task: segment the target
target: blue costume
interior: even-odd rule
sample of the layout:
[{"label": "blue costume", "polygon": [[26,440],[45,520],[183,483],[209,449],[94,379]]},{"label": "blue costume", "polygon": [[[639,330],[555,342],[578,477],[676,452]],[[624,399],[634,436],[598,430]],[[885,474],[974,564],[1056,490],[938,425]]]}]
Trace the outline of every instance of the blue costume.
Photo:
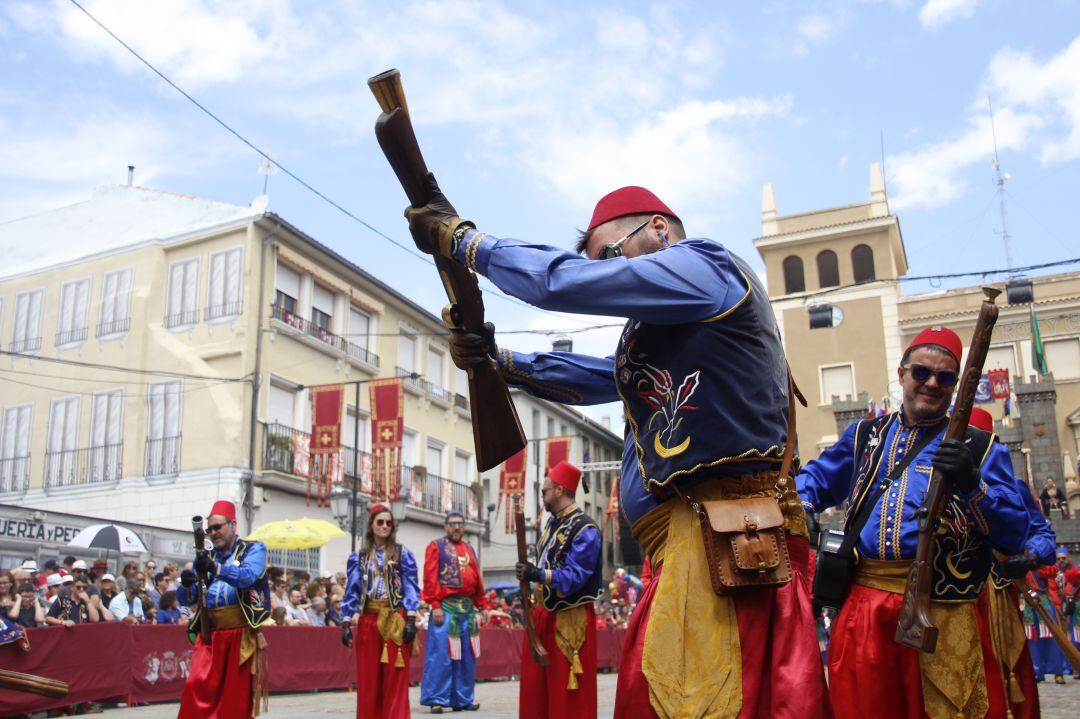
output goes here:
[{"label": "blue costume", "polygon": [[[265,576],[266,566],[266,546],[260,542],[251,542],[238,538],[227,552],[223,553],[215,548],[210,554],[219,567],[206,593],[205,606],[209,610],[238,604],[243,608],[250,625],[256,627],[266,622],[269,616],[270,596],[269,586]],[[181,604],[191,606],[197,603],[197,584],[190,587],[179,586],[176,594]],[[198,627],[198,617],[193,615],[189,627]]]}]

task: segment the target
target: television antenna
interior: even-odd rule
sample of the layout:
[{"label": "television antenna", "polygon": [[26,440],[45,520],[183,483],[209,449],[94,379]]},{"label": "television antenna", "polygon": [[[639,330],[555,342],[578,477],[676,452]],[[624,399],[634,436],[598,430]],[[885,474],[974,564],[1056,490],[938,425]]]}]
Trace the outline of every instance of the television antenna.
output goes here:
[{"label": "television antenna", "polygon": [[990,112],[991,127],[994,146],[994,158],[992,165],[995,175],[995,183],[997,187],[997,191],[1001,221],[1001,228],[1000,232],[1004,244],[1006,265],[1009,279],[1014,278],[1013,267],[1013,262],[1011,250],[1011,237],[1008,231],[1005,198],[1005,183],[1013,178],[1009,172],[1002,172],[1000,166],[993,109],[991,100],[988,95],[988,104]]}]

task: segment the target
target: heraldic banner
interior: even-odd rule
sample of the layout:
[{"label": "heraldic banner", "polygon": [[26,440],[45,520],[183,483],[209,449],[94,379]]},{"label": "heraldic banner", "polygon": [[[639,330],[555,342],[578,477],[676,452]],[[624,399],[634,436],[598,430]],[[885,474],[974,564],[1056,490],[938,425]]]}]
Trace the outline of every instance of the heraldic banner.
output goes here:
[{"label": "heraldic banner", "polygon": [[400,498],[401,490],[402,447],[404,424],[403,410],[405,405],[402,378],[389,378],[372,381],[369,385],[371,417],[372,441],[371,497],[373,502],[385,501],[394,502]]},{"label": "heraldic banner", "polygon": [[559,437],[551,437],[546,440],[546,452],[545,475],[556,465],[562,461],[569,461],[572,437],[568,436],[563,436]]},{"label": "heraldic banner", "polygon": [[330,485],[333,473],[333,463],[338,457],[341,446],[341,423],[344,389],[341,385],[311,387],[312,419],[312,428],[310,446],[311,461],[306,500],[310,501],[312,484],[315,483],[318,506],[329,506]]},{"label": "heraldic banner", "polygon": [[[508,506],[505,519],[506,534],[511,534],[515,532],[513,514],[516,498],[522,496],[525,490],[525,477],[527,465],[528,443],[520,451],[504,462],[500,473],[500,483],[498,504],[501,505],[504,494],[510,497],[507,501]],[[496,515],[500,508],[496,507]]]},{"label": "heraldic banner", "polygon": [[993,399],[1005,399],[1009,397],[1011,393],[1010,373],[1008,369],[992,369],[987,372],[991,392]]}]

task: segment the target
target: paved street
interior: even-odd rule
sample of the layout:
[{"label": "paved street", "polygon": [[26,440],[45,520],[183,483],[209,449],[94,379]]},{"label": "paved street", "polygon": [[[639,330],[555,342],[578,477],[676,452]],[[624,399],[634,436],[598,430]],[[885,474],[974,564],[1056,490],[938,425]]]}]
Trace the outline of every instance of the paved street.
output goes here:
[{"label": "paved street", "polygon": [[[326,692],[315,694],[296,694],[271,697],[271,711],[261,716],[267,719],[279,719],[314,716],[352,716],[355,712],[355,695],[344,692]],[[458,714],[479,719],[517,719],[518,682],[492,682],[479,684],[477,691],[482,710],[472,714]],[[1080,681],[1071,681],[1063,687],[1048,683],[1040,684],[1043,719],[1076,719],[1080,714]],[[162,704],[147,707],[108,710],[103,714],[110,719],[171,719],[176,716],[177,704]],[[611,674],[598,676],[600,719],[612,718],[615,688],[617,676]],[[427,715],[427,709],[419,706],[419,687],[414,687],[410,692],[414,713],[419,716]]]}]

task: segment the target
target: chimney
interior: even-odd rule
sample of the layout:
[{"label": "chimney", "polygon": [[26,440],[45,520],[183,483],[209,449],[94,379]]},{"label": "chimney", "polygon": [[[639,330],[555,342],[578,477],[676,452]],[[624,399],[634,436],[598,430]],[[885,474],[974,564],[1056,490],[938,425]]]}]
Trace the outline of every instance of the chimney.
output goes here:
[{"label": "chimney", "polygon": [[769,235],[774,235],[778,233],[777,211],[774,190],[771,183],[764,183],[762,191],[762,234],[766,236]]},{"label": "chimney", "polygon": [[135,165],[127,165],[128,172],[127,179],[127,186],[129,187],[133,186],[133,181]]},{"label": "chimney", "polygon": [[572,352],[573,344],[572,339],[568,337],[559,337],[553,341],[552,345],[553,351],[564,352]]},{"label": "chimney", "polygon": [[611,417],[607,415],[602,416],[600,422],[606,429],[611,430]]}]

